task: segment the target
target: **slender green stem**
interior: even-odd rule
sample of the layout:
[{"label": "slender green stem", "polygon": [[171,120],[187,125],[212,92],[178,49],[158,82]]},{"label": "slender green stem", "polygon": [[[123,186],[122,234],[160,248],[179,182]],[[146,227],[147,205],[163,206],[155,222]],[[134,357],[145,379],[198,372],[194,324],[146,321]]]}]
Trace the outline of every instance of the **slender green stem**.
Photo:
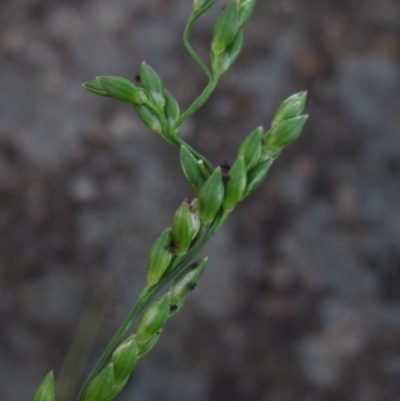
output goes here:
[{"label": "slender green stem", "polygon": [[193,48],[189,40],[190,34],[194,24],[201,14],[196,13],[193,11],[189,18],[184,31],[183,39],[185,46],[189,52],[206,74],[210,82],[212,79],[212,75],[210,70],[198,54]]},{"label": "slender green stem", "polygon": [[173,128],[175,129],[179,128],[182,123],[187,119],[203,105],[207,100],[217,85],[218,81],[218,77],[214,77],[209,82],[206,87],[200,95],[188,108],[188,109],[183,112],[175,123]]},{"label": "slender green stem", "polygon": [[84,401],[87,388],[91,382],[100,372],[104,368],[111,356],[116,347],[119,345],[123,337],[138,315],[146,306],[150,301],[155,294],[146,287],[139,296],[137,301],[118,330],[117,332],[106,348],[102,355],[84,384],[78,396],[77,401]]},{"label": "slender green stem", "polygon": [[[86,392],[88,387],[91,382],[107,364],[115,349],[121,342],[126,333],[138,316],[153,299],[157,293],[189,264],[192,260],[200,251],[223,223],[228,215],[221,211],[206,230],[202,236],[197,240],[186,255],[176,261],[176,263],[165,275],[158,283],[152,286],[147,285],[139,296],[135,304],[101,356],[82,388],[77,399],[79,401],[84,401]],[[166,120],[165,115],[156,108],[151,107],[160,119],[165,139],[173,145],[179,147],[183,145],[187,147],[195,156],[202,160],[210,173],[214,170],[209,161],[195,150],[176,134],[181,124],[203,105],[209,97],[215,88],[218,82],[218,76],[212,74],[210,70],[192,46],[189,39],[191,31],[195,22],[210,6],[199,12],[192,12],[187,23],[184,31],[183,40],[186,47],[189,52],[207,75],[209,82],[201,94],[178,119],[171,128]]]},{"label": "slender green stem", "polygon": [[182,259],[178,260],[176,265],[156,284],[152,286],[146,286],[138,298],[135,304],[101,356],[98,362],[92,371],[82,388],[78,396],[77,401],[84,401],[86,391],[90,383],[100,372],[106,365],[115,349],[121,342],[124,336],[137,317],[152,300],[157,293],[189,264],[193,258],[197,255],[226,219],[227,215],[221,212],[214,220],[207,229],[202,237],[195,243],[191,249]]},{"label": "slender green stem", "polygon": [[204,7],[201,11],[197,11],[193,10],[191,14],[185,27],[183,38],[185,46],[189,52],[197,62],[207,75],[209,81],[206,87],[200,95],[189,107],[185,112],[181,114],[179,118],[175,123],[173,127],[174,131],[175,130],[180,127],[181,124],[204,104],[211,94],[215,88],[218,82],[218,76],[212,73],[198,54],[193,48],[189,40],[191,30],[193,26],[196,21],[206,10],[212,6],[212,2],[208,6]]}]

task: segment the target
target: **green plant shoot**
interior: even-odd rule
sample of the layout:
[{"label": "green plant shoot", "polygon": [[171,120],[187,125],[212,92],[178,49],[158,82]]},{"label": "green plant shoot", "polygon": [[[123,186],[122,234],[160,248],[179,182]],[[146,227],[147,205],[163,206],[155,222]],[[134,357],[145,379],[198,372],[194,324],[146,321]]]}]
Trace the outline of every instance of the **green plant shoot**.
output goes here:
[{"label": "green plant shoot", "polygon": [[[243,28],[256,6],[257,0],[232,0],[223,7],[216,21],[210,46],[210,61],[203,60],[193,48],[190,42],[191,31],[197,20],[218,0],[194,0],[192,10],[184,30],[183,41],[188,51],[206,75],[208,82],[203,91],[183,113],[177,101],[165,87],[159,75],[144,61],[140,68],[140,87],[127,79],[113,76],[100,76],[83,83],[83,87],[92,93],[130,103],[145,126],[179,150],[179,160],[183,177],[194,192],[193,200],[184,200],[171,220],[171,225],[160,234],[149,251],[146,276],[147,284],[140,294],[128,315],[107,347],[81,389],[76,401],[107,401],[114,397],[122,390],[138,360],[154,347],[168,319],[181,308],[187,295],[196,285],[205,269],[207,258],[193,262],[197,255],[221,226],[240,201],[252,193],[261,185],[273,162],[283,149],[297,138],[301,132],[308,116],[303,114],[307,95],[304,91],[287,98],[278,108],[270,127],[266,130],[260,126],[256,128],[244,139],[237,152],[236,158],[231,165],[213,166],[206,157],[195,150],[179,136],[179,128],[190,116],[204,104],[217,85],[220,76],[230,69],[240,54],[244,39]],[[39,386],[32,401],[54,401],[55,391],[53,374],[51,371]],[[127,333],[138,318],[137,328],[131,333]],[[156,297],[162,289],[163,295]]]}]

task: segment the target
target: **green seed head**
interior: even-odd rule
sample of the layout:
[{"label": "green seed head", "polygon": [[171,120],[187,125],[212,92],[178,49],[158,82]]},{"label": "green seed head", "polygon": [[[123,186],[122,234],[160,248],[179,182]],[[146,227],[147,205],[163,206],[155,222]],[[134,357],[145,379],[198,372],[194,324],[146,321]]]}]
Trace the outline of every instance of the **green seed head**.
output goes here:
[{"label": "green seed head", "polygon": [[133,336],[131,336],[121,344],[117,348],[113,353],[112,357],[112,361],[114,369],[114,387],[117,387],[119,391],[121,390],[126,381],[133,369],[136,363],[137,359],[137,355],[138,351],[136,342]]},{"label": "green seed head", "polygon": [[175,99],[169,92],[165,90],[165,102],[166,100],[165,109],[165,115],[170,126],[171,127],[173,126],[176,121],[179,117],[180,113],[179,105]]},{"label": "green seed head", "polygon": [[106,93],[110,96],[121,101],[128,102],[139,105],[147,102],[148,100],[146,93],[140,88],[136,86],[128,80],[119,77],[111,76],[103,76],[96,78],[99,83]]},{"label": "green seed head", "polygon": [[[258,127],[245,138],[238,151],[236,160],[231,167],[226,163],[214,170],[207,160],[188,145],[180,147],[180,164],[185,178],[199,197],[191,202],[184,201],[176,212],[171,226],[159,235],[150,250],[147,269],[148,284],[123,325],[106,350],[80,395],[79,401],[107,401],[119,393],[125,384],[138,359],[152,349],[158,340],[167,319],[181,308],[189,291],[195,287],[205,268],[207,257],[188,266],[194,256],[222,224],[224,220],[242,199],[254,191],[262,183],[272,164],[283,148],[298,137],[308,116],[303,114],[307,93],[301,92],[286,99],[278,108],[272,122],[271,128],[266,134],[262,127]],[[160,77],[149,65],[143,62],[140,71],[141,88],[121,77],[105,76],[82,83],[86,89],[98,95],[112,97],[132,104],[145,125],[175,146],[186,143],[177,136],[179,126],[205,102],[217,83],[219,77],[231,67],[241,52],[243,41],[242,27],[253,13],[257,0],[230,0],[227,6],[223,8],[214,26],[211,48],[211,70],[191,46],[189,39],[192,26],[202,14],[218,0],[193,0],[193,9],[184,32],[184,42],[187,49],[204,71],[209,79],[206,89],[181,116],[177,101],[166,91]],[[175,279],[169,292],[159,298],[144,310],[137,327],[136,333],[121,343],[128,322],[136,317],[145,303],[149,302],[160,288],[172,275]],[[36,391],[33,401],[54,401],[54,374],[49,373]]]},{"label": "green seed head", "polygon": [[170,249],[171,241],[171,230],[172,229],[168,228],[161,233],[157,238],[151,248],[148,261],[147,270],[147,275],[148,283],[152,285],[156,284],[161,278],[169,266],[173,256],[172,250]]},{"label": "green seed head", "polygon": [[107,367],[102,370],[90,383],[86,392],[85,401],[108,401],[113,395],[114,378],[113,369],[113,365],[111,362]]},{"label": "green seed head", "polygon": [[146,62],[142,62],[141,66],[140,75],[140,80],[143,88],[147,90],[154,102],[158,107],[160,111],[163,111],[165,106],[165,102],[164,87],[160,77],[158,75]]},{"label": "green seed head", "polygon": [[167,293],[149,306],[144,313],[141,318],[136,332],[136,338],[139,349],[141,348],[142,344],[147,342],[151,337],[161,330],[168,316],[170,308],[170,295],[171,294]]},{"label": "green seed head", "polygon": [[225,211],[229,212],[234,209],[237,204],[243,197],[247,182],[247,171],[246,166],[243,155],[237,159],[229,170],[227,180],[225,184],[225,191],[223,203],[223,207]]},{"label": "green seed head", "polygon": [[172,224],[171,229],[171,234],[174,244],[175,249],[175,253],[180,256],[187,252],[193,240],[197,234],[200,228],[200,221],[197,213],[192,213],[189,202],[184,201],[180,206],[175,214]]},{"label": "green seed head", "polygon": [[249,171],[247,178],[247,184],[244,196],[245,197],[255,191],[261,184],[264,180],[273,162],[274,158],[268,158]]},{"label": "green seed head", "polygon": [[171,287],[170,293],[171,295],[171,304],[169,317],[177,312],[181,307],[186,297],[190,290],[194,288],[201,276],[205,268],[208,258],[204,258],[187,267],[183,272],[178,275]]},{"label": "green seed head", "polygon": [[239,11],[238,4],[233,0],[222,10],[218,18],[214,27],[211,49],[214,57],[215,57],[225,51],[226,48],[232,43],[239,32]]},{"label": "green seed head", "polygon": [[138,344],[138,358],[142,357],[146,354],[154,347],[158,340],[161,334],[162,330],[160,328],[160,330],[149,338],[149,339]]},{"label": "green seed head", "polygon": [[144,104],[140,105],[134,105],[134,107],[138,115],[147,127],[154,132],[161,135],[163,134],[162,126],[160,121],[156,114],[152,111],[150,107]]},{"label": "green seed head", "polygon": [[215,73],[219,76],[226,72],[234,63],[237,59],[241,51],[243,43],[243,32],[240,30],[234,39],[226,48],[222,53],[217,54],[213,54],[214,58],[212,61],[213,69],[214,73]]},{"label": "green seed head", "polygon": [[55,390],[54,377],[53,372],[49,372],[45,377],[37,389],[33,397],[32,401],[53,401],[55,397]]},{"label": "green seed head", "polygon": [[258,127],[248,135],[248,137],[244,140],[240,146],[237,154],[237,158],[243,156],[246,167],[248,171],[256,165],[259,159],[262,152],[262,140],[264,132],[262,127]]},{"label": "green seed head", "polygon": [[272,124],[273,128],[281,123],[286,120],[300,116],[304,109],[306,103],[307,95],[307,91],[302,91],[291,96],[284,101],[282,103],[277,110],[273,119]]},{"label": "green seed head", "polygon": [[303,115],[288,119],[280,123],[271,129],[267,134],[264,140],[264,144],[263,149],[266,152],[278,150],[289,144],[295,140],[299,136],[308,117],[308,115]]},{"label": "green seed head", "polygon": [[198,161],[193,155],[186,147],[182,145],[180,153],[180,162],[181,168],[186,179],[188,183],[197,194],[203,186],[205,180],[204,179],[202,171],[198,163]]},{"label": "green seed head", "polygon": [[90,80],[83,83],[82,86],[89,91],[98,95],[103,96],[110,97],[110,96],[104,89],[100,83],[97,79],[92,79],[94,80]]},{"label": "green seed head", "polygon": [[198,209],[201,222],[205,225],[210,223],[214,218],[218,212],[222,204],[224,197],[224,186],[222,177],[221,168],[218,166],[204,184],[199,194],[198,201]]},{"label": "green seed head", "polygon": [[252,14],[257,1],[258,0],[235,0],[238,4],[239,10],[239,25],[242,26],[248,21]]}]

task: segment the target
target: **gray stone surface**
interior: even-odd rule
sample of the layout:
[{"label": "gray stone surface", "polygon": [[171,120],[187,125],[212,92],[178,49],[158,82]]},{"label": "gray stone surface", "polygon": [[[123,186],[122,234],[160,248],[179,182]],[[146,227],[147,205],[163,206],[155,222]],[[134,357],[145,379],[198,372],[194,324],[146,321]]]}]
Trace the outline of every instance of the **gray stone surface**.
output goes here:
[{"label": "gray stone surface", "polygon": [[[400,6],[398,0],[297,0],[259,1],[253,18],[245,30],[245,43],[242,55],[205,106],[182,127],[182,136],[216,164],[233,159],[239,142],[258,124],[267,127],[275,109],[284,98],[298,90],[309,90],[308,121],[302,137],[280,157],[262,188],[241,204],[205,251],[210,261],[201,283],[180,313],[169,321],[156,348],[140,362],[119,400],[312,401],[397,401],[400,396],[400,25]],[[146,130],[129,105],[90,95],[79,84],[98,75],[120,75],[133,80],[143,59],[155,68],[184,109],[203,87],[206,79],[182,46],[181,35],[192,2],[185,0],[84,0],[80,1],[4,0],[0,2],[0,329],[0,400],[27,401],[42,378],[52,368],[59,378],[73,337],[80,324],[84,325],[78,356],[91,366],[122,320],[144,284],[147,252],[157,234],[168,226],[177,207],[183,198],[194,196],[180,175],[177,151]],[[222,1],[194,27],[193,43],[206,58],[213,25]],[[67,386],[59,391],[58,401],[71,400],[78,369],[65,377]],[[84,341],[94,344],[85,350]]]}]

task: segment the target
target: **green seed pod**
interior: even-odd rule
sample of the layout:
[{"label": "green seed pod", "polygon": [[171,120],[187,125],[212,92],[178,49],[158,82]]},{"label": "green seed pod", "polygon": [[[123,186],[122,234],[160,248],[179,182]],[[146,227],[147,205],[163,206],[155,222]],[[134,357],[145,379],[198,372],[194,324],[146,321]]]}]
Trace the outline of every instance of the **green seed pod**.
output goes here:
[{"label": "green seed pod", "polygon": [[218,54],[213,62],[213,69],[215,73],[219,76],[226,72],[234,63],[237,59],[241,51],[243,43],[243,32],[239,30],[239,32],[231,43],[227,47],[222,53]]},{"label": "green seed pod", "polygon": [[146,105],[142,104],[144,105],[134,105],[134,107],[137,113],[146,126],[151,130],[156,133],[161,135],[163,132],[161,123],[159,119],[155,113]]},{"label": "green seed pod", "polygon": [[205,181],[200,167],[197,159],[193,155],[186,147],[182,145],[180,153],[180,164],[184,175],[188,183],[197,194],[202,187]]},{"label": "green seed pod", "polygon": [[55,391],[54,376],[52,371],[45,376],[45,377],[37,389],[33,397],[32,401],[53,401],[55,397]]},{"label": "green seed pod", "polygon": [[89,91],[98,95],[103,96],[110,97],[110,96],[103,88],[100,83],[97,79],[92,79],[94,80],[85,81],[87,82],[82,83],[82,86]]},{"label": "green seed pod", "polygon": [[166,102],[165,107],[165,114],[168,122],[171,127],[172,127],[179,117],[180,113],[179,105],[175,99],[169,92],[165,90],[165,98]]},{"label": "green seed pod", "polygon": [[218,18],[215,24],[213,34],[211,49],[215,56],[223,52],[233,41],[237,35],[239,31],[239,15],[238,4],[233,0],[223,9]]},{"label": "green seed pod", "polygon": [[139,105],[147,102],[148,98],[144,90],[136,86],[128,80],[119,77],[111,76],[103,76],[101,77],[96,77],[96,78],[104,90],[110,96],[121,101],[128,102]]},{"label": "green seed pod", "polygon": [[136,342],[133,336],[131,336],[115,349],[112,355],[112,361],[114,369],[114,387],[116,387],[119,392],[122,388],[136,364],[138,350]]},{"label": "green seed pod", "polygon": [[299,136],[308,117],[308,115],[302,115],[284,121],[270,130],[264,141],[263,149],[265,152],[277,150],[289,144],[295,140]]},{"label": "green seed pod", "polygon": [[240,156],[234,163],[229,170],[228,175],[228,180],[225,184],[225,193],[223,203],[223,207],[225,211],[229,212],[234,209],[237,204],[243,197],[246,188],[247,180],[247,171],[246,166],[244,160],[244,156]]},{"label": "green seed pod", "polygon": [[255,167],[248,173],[247,182],[247,186],[243,197],[247,196],[256,190],[261,184],[264,180],[273,162],[274,158],[269,158],[261,163]]},{"label": "green seed pod", "polygon": [[222,177],[221,168],[217,167],[204,184],[200,191],[198,199],[198,209],[201,222],[205,225],[209,223],[213,220],[220,208],[222,204],[224,197],[224,186]]},{"label": "green seed pod", "polygon": [[171,238],[171,230],[172,229],[168,228],[161,233],[157,238],[151,248],[150,251],[147,268],[147,279],[149,284],[153,285],[157,283],[163,275],[169,266],[172,259],[173,255],[170,250]]},{"label": "green seed pod", "polygon": [[147,342],[151,337],[161,330],[168,316],[170,308],[170,293],[167,293],[150,305],[143,314],[138,325],[136,333],[136,338],[139,349],[141,348],[143,342]]},{"label": "green seed pod", "polygon": [[304,109],[307,97],[307,91],[302,91],[291,96],[281,103],[276,112],[273,119],[272,123],[272,127],[275,127],[284,121],[292,118],[300,116]]},{"label": "green seed pod", "polygon": [[141,66],[140,75],[140,80],[142,85],[144,89],[146,89],[149,93],[154,102],[158,107],[160,111],[164,111],[165,104],[164,87],[162,82],[160,78],[156,72],[146,63],[142,62]]},{"label": "green seed pod", "polygon": [[186,297],[189,292],[195,287],[203,272],[205,268],[208,258],[206,257],[190,265],[181,273],[177,277],[171,287],[170,294],[171,292],[171,301],[169,317],[177,312],[181,308]]},{"label": "green seed pod", "polygon": [[91,381],[86,392],[85,397],[85,401],[108,401],[112,397],[113,393],[114,378],[113,375],[113,365],[114,364],[110,363]]},{"label": "green seed pod", "polygon": [[160,329],[158,332],[153,335],[146,341],[144,341],[138,344],[138,358],[140,358],[146,354],[154,347],[158,340],[161,334],[162,330]]},{"label": "green seed pod", "polygon": [[184,200],[176,212],[171,226],[171,235],[173,240],[175,253],[179,256],[185,254],[188,250],[193,240],[197,234],[200,228],[200,223],[199,218],[197,214],[191,212],[189,202],[185,201]]},{"label": "green seed pod", "polygon": [[239,25],[242,26],[246,23],[251,16],[255,7],[257,0],[236,0],[238,4],[239,8]]},{"label": "green seed pod", "polygon": [[237,158],[244,155],[244,160],[246,165],[247,171],[248,171],[256,165],[260,157],[262,150],[262,139],[264,132],[262,127],[258,127],[248,135],[246,139],[241,144],[237,153]]}]

